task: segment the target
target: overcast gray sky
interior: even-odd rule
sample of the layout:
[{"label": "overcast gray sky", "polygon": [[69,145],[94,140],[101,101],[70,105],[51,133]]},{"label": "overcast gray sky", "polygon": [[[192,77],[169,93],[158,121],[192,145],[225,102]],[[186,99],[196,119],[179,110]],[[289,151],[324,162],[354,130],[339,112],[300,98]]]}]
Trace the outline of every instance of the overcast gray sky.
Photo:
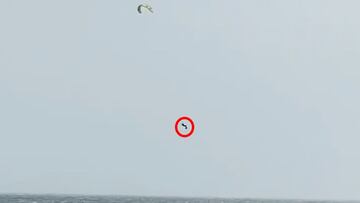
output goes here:
[{"label": "overcast gray sky", "polygon": [[[351,199],[360,199],[360,60],[360,1],[322,0],[243,0],[149,0],[155,11],[153,15],[138,15],[136,8],[141,1],[93,0],[0,0],[0,192],[116,194],[195,196]],[[189,139],[182,139],[175,135],[173,124],[180,115],[190,115],[196,123],[196,133]]]}]

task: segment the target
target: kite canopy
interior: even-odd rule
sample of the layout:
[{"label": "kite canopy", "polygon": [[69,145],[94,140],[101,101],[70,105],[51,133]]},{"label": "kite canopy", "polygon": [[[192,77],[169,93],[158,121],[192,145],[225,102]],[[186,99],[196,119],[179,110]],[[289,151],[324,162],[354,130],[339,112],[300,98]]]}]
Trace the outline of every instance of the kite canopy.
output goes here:
[{"label": "kite canopy", "polygon": [[144,9],[145,9],[151,12],[152,14],[153,12],[153,10],[151,6],[147,4],[142,4],[140,5],[139,5],[137,9],[138,13],[142,14]]}]

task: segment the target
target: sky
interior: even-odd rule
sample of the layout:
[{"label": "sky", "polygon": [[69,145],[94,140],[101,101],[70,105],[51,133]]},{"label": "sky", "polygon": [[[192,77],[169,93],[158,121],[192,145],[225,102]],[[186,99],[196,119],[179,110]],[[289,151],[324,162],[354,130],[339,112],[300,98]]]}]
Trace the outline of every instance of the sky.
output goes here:
[{"label": "sky", "polygon": [[[360,69],[360,15],[358,11],[360,1],[320,0],[223,0],[148,0],[155,12],[138,15],[136,8],[143,1],[89,0],[1,0],[0,8],[0,193],[52,193],[219,197],[262,198],[349,199],[360,199]],[[184,114],[193,118],[196,128],[194,135],[186,139],[177,136],[174,129],[175,120]]]}]

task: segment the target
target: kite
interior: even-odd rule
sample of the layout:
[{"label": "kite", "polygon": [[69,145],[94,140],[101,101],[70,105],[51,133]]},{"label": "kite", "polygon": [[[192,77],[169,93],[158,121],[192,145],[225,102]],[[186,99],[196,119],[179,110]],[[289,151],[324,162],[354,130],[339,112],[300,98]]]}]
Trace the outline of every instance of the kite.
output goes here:
[{"label": "kite", "polygon": [[147,4],[140,4],[137,8],[138,13],[141,14],[143,13],[143,9],[145,9],[151,12],[152,14],[153,12],[153,10],[151,6]]}]

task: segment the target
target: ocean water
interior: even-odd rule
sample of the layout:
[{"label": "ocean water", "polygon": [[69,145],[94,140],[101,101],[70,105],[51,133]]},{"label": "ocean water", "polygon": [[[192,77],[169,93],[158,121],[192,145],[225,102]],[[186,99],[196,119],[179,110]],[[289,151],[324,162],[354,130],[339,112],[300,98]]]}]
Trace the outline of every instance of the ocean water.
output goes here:
[{"label": "ocean water", "polygon": [[75,195],[71,196],[63,195],[8,195],[4,194],[0,196],[0,203],[337,203],[335,202],[342,203],[360,203],[360,201],[321,201],[299,200],[280,200],[250,199],[237,199],[203,198],[169,198],[153,197],[119,196],[87,196]]}]

